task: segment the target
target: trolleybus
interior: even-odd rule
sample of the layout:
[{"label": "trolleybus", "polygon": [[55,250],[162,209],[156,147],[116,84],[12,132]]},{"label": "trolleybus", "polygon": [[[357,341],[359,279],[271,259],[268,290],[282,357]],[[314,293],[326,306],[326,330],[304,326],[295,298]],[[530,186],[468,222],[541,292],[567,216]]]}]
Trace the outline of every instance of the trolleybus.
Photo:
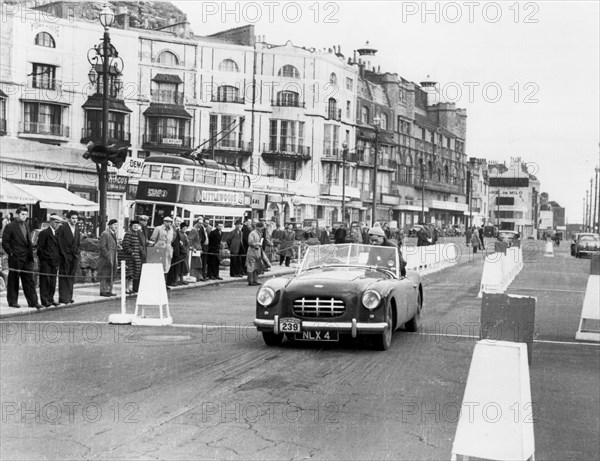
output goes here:
[{"label": "trolleybus", "polygon": [[218,163],[212,160],[196,160],[189,158],[164,155],[157,155],[146,158],[138,185],[135,203],[135,216],[144,215],[151,217],[148,226],[152,228],[162,224],[164,216],[180,216],[191,225],[199,215],[214,225],[215,220],[223,222],[225,232],[233,229],[235,220],[251,215],[251,175],[238,167]]}]

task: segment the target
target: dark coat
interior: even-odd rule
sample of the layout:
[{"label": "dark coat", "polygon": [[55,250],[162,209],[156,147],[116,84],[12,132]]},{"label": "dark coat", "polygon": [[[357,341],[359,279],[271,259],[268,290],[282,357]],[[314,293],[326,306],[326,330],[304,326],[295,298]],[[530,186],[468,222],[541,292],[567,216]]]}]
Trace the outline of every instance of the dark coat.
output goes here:
[{"label": "dark coat", "polygon": [[337,244],[341,244],[345,243],[347,232],[345,228],[344,227],[340,227],[336,229],[334,236],[334,242]]},{"label": "dark coat", "polygon": [[236,255],[244,252],[244,249],[242,241],[242,234],[241,230],[233,229],[229,234],[227,238],[227,244],[229,249],[232,254]]},{"label": "dark coat", "polygon": [[148,236],[148,232],[147,227],[141,226],[141,228],[137,231],[137,235],[139,243],[139,251],[142,264],[147,262],[147,258]]},{"label": "dark coat", "polygon": [[320,230],[319,239],[320,244],[329,244],[331,243],[329,235],[329,232],[325,229]]},{"label": "dark coat", "polygon": [[280,247],[279,254],[285,257],[294,257],[294,251],[295,231],[284,230],[282,235]]},{"label": "dark coat", "polygon": [[222,236],[222,232],[216,228],[211,231],[209,235],[208,252],[213,254],[220,255],[220,247]]},{"label": "dark coat", "polygon": [[248,238],[252,230],[251,228],[245,225],[243,225],[242,230],[242,241],[243,247],[247,250],[249,246],[248,242]]},{"label": "dark coat", "polygon": [[39,234],[37,249],[37,254],[40,261],[53,267],[58,268],[60,261],[60,255],[57,237],[51,227],[48,227]]},{"label": "dark coat", "polygon": [[66,263],[70,265],[78,260],[80,253],[81,232],[77,226],[75,228],[75,234],[73,234],[68,223],[63,223],[57,231],[56,235],[59,247],[61,264]]},{"label": "dark coat", "polygon": [[30,235],[29,226],[25,222],[26,235],[24,235],[17,220],[14,220],[5,227],[2,236],[2,247],[8,256],[9,267],[14,268],[21,268],[24,264],[33,263],[34,259],[33,250],[33,246]]}]

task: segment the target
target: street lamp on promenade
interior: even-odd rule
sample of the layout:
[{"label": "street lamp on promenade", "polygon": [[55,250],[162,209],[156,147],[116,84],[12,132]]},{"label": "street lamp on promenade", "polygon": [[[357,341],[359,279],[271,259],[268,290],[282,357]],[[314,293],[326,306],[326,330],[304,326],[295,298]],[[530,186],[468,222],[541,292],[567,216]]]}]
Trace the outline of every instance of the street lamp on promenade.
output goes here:
[{"label": "street lamp on promenade", "polygon": [[[596,214],[598,206],[598,178],[600,170],[599,166],[595,167],[595,175],[594,204],[593,219],[592,224],[593,232],[597,231],[596,230],[597,215]],[[600,212],[599,210],[598,220],[600,220]]]},{"label": "street lamp on promenade", "polygon": [[378,166],[379,132],[379,128],[381,121],[380,117],[376,116],[373,120],[373,125],[375,129],[375,139],[374,141],[375,145],[373,163],[373,197],[372,224],[376,223],[377,194],[377,182]]},{"label": "street lamp on promenade", "polygon": [[97,165],[99,196],[99,233],[103,232],[106,226],[107,214],[107,197],[108,163],[110,154],[108,150],[109,124],[109,101],[111,88],[118,93],[122,88],[121,77],[124,65],[122,58],[120,58],[116,49],[111,43],[109,30],[114,21],[114,12],[106,2],[99,15],[99,22],[104,28],[104,33],[100,43],[88,50],[87,59],[91,66],[88,77],[91,84],[102,83],[102,105],[101,146],[96,146],[95,150],[99,155],[91,158]]},{"label": "street lamp on promenade", "polygon": [[348,149],[348,145],[345,141],[342,144],[342,209],[341,207],[342,212],[341,221],[346,222],[345,199],[346,166],[346,161]]}]

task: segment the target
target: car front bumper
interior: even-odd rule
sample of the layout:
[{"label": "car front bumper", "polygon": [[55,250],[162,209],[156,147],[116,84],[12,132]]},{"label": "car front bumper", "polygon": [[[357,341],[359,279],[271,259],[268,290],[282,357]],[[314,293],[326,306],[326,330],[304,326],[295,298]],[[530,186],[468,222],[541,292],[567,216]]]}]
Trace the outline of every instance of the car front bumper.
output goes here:
[{"label": "car front bumper", "polygon": [[[376,322],[370,323],[358,322],[355,318],[348,322],[340,322],[301,320],[301,327],[303,331],[310,331],[325,330],[338,331],[344,333],[350,333],[353,338],[357,337],[359,333],[364,334],[377,334],[385,332],[389,326],[387,322]],[[255,319],[254,324],[260,332],[272,332],[275,334],[280,334],[279,327],[279,316],[276,315],[274,319]]]}]

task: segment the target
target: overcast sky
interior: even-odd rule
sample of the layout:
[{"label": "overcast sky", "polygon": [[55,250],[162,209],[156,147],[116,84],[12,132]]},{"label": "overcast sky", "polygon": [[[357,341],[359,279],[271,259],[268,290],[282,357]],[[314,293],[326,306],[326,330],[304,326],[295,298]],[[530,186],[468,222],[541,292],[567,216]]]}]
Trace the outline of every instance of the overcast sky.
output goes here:
[{"label": "overcast sky", "polygon": [[583,199],[599,160],[600,124],[599,96],[600,74],[599,2],[595,1],[498,2],[473,1],[457,2],[365,1],[309,2],[239,2],[183,1],[173,2],[187,14],[195,34],[206,35],[247,24],[255,24],[256,35],[265,35],[268,43],[283,44],[290,39],[294,45],[319,48],[340,45],[347,58],[368,39],[376,49],[382,71],[395,72],[410,81],[419,82],[428,77],[439,83],[440,97],[468,110],[466,155],[510,163],[511,157],[521,157],[540,180],[542,190],[566,209],[568,223],[582,222]]}]

